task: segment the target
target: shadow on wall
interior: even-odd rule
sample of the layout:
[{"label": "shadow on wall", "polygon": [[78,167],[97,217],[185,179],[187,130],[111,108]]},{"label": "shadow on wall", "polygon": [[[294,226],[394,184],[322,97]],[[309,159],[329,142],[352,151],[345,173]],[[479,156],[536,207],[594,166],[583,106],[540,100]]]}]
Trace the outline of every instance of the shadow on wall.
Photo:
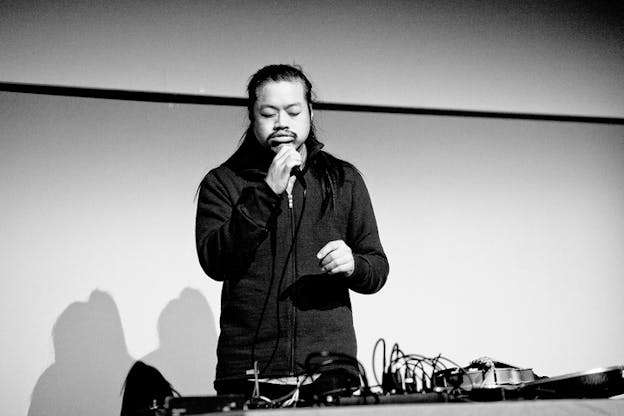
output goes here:
[{"label": "shadow on wall", "polygon": [[55,362],[43,372],[35,385],[28,414],[29,416],[48,415],[78,415],[107,416],[119,414],[121,400],[120,393],[124,379],[133,361],[128,354],[118,309],[112,297],[107,293],[97,290],[92,292],[87,302],[74,302],[63,311],[55,323],[52,333],[55,357]]},{"label": "shadow on wall", "polygon": [[[76,415],[107,416],[120,414],[123,384],[134,360],[128,353],[118,308],[113,299],[108,293],[97,290],[92,292],[87,302],[75,302],[69,305],[57,319],[52,332],[55,357],[55,362],[43,372],[33,389],[28,416],[51,415]],[[181,395],[207,395],[215,393],[213,386],[216,362],[216,330],[212,311],[205,297],[198,290],[185,288],[179,297],[169,302],[160,315],[158,325],[160,344],[159,348],[146,356],[142,360],[158,369]]]},{"label": "shadow on wall", "polygon": [[205,297],[197,289],[185,288],[176,299],[169,302],[160,315],[158,323],[158,329],[160,344],[158,349],[145,356],[142,361],[158,369],[177,391],[183,396],[215,394],[213,384],[215,375],[216,359],[216,343],[217,335],[213,313]]}]

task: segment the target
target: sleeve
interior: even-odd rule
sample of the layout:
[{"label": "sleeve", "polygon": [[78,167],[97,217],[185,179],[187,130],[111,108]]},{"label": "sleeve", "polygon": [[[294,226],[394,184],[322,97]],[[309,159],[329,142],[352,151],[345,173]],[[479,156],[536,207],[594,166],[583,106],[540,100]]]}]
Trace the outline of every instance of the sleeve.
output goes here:
[{"label": "sleeve", "polygon": [[281,197],[275,194],[263,180],[256,184],[243,188],[238,197],[232,197],[234,187],[226,185],[221,177],[213,170],[203,180],[199,190],[195,229],[197,253],[201,267],[210,278],[220,281],[239,277],[249,265],[259,244],[266,239],[269,233],[267,226],[272,216],[278,214]]},{"label": "sleeve", "polygon": [[380,241],[376,220],[368,191],[362,178],[359,173],[355,172],[353,181],[351,206],[347,236],[347,243],[352,250],[355,263],[354,273],[349,278],[349,287],[354,291],[365,294],[370,294],[379,291],[385,284],[389,271],[389,264]]}]

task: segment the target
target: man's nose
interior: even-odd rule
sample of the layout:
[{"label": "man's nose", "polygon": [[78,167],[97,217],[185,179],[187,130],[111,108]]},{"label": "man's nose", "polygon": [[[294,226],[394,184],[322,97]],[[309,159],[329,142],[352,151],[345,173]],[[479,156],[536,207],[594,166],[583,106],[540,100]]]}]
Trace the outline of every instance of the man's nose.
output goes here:
[{"label": "man's nose", "polygon": [[274,130],[285,129],[283,128],[288,128],[285,115],[280,112],[276,115],[274,126]]}]

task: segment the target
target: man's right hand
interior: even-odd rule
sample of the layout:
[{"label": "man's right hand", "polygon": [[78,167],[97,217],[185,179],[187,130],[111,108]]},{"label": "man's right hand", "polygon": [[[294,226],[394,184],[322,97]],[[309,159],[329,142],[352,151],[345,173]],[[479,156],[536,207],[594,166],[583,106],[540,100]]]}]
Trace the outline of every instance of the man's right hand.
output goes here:
[{"label": "man's right hand", "polygon": [[303,160],[301,155],[292,144],[285,144],[280,147],[269,168],[265,181],[269,186],[277,195],[281,195],[286,190],[291,174],[292,168],[303,165]]}]

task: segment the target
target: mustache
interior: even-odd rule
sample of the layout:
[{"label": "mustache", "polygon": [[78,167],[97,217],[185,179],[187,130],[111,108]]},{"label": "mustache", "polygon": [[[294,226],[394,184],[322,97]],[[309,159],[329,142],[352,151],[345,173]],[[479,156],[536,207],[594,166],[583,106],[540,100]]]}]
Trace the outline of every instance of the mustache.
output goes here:
[{"label": "mustache", "polygon": [[295,139],[297,138],[297,134],[289,130],[277,130],[269,135],[267,139],[268,140],[279,137],[291,137]]}]

